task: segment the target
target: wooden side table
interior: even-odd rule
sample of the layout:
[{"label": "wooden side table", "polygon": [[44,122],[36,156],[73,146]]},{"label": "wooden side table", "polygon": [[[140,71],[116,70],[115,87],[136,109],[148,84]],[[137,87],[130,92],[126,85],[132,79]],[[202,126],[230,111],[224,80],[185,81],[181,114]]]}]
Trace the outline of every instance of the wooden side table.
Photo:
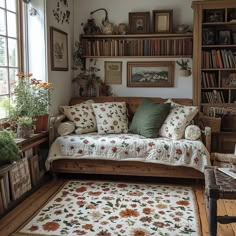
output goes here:
[{"label": "wooden side table", "polygon": [[221,223],[222,224],[226,224],[234,222],[236,222],[236,216],[217,216],[217,200],[220,199],[236,199],[236,180],[220,171],[215,167],[207,167],[205,170],[205,190],[206,204],[208,217],[209,229],[209,235],[212,236],[216,236],[217,234],[217,222]]}]

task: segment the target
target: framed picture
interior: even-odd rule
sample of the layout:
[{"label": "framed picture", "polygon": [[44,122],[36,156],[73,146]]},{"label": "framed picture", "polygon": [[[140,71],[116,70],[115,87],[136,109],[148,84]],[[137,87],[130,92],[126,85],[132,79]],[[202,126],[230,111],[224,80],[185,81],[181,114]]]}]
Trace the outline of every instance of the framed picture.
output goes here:
[{"label": "framed picture", "polygon": [[171,61],[167,61],[149,62],[145,61],[147,62],[128,62],[127,65],[127,86],[130,87],[173,87],[174,85],[174,70],[175,62]]},{"label": "framed picture", "polygon": [[112,61],[105,61],[104,65],[105,67],[105,83],[108,84],[122,84],[122,62]]},{"label": "framed picture", "polygon": [[218,33],[218,44],[226,45],[231,44],[232,40],[231,39],[231,31],[229,30],[219,30]]},{"label": "framed picture", "polygon": [[212,29],[204,28],[202,31],[202,44],[205,45],[212,45],[216,43],[216,33],[214,29]]},{"label": "framed picture", "polygon": [[67,33],[53,27],[50,27],[50,36],[51,64],[51,69],[54,71],[67,71],[68,69],[68,38]]},{"label": "framed picture", "polygon": [[168,33],[172,32],[173,22],[173,10],[153,10],[153,32],[156,33]]},{"label": "framed picture", "polygon": [[140,34],[149,33],[150,29],[150,13],[148,12],[130,12],[129,15],[129,33],[134,34]]}]

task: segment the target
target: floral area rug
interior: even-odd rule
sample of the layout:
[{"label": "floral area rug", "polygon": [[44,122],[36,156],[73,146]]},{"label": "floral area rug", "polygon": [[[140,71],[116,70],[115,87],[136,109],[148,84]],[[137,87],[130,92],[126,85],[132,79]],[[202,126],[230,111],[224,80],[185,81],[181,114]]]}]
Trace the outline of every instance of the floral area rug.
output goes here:
[{"label": "floral area rug", "polygon": [[186,235],[197,236],[201,235],[197,205],[194,192],[191,187],[165,185],[151,184],[142,184],[94,181],[69,181],[63,187],[46,205],[13,235],[56,235],[54,236],[63,235],[69,236],[76,235],[99,236],[147,236],[151,235],[156,236],[175,236]]}]

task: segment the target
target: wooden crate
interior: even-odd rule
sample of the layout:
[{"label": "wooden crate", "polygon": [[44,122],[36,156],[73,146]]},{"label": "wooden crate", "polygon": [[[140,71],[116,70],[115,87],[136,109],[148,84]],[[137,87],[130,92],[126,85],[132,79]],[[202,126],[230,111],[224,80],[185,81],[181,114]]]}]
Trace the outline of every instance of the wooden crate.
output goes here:
[{"label": "wooden crate", "polygon": [[12,196],[12,200],[16,200],[17,199],[26,192],[31,189],[31,181],[29,167],[27,158],[23,158],[12,165],[12,167],[9,171],[10,181],[11,192]]}]

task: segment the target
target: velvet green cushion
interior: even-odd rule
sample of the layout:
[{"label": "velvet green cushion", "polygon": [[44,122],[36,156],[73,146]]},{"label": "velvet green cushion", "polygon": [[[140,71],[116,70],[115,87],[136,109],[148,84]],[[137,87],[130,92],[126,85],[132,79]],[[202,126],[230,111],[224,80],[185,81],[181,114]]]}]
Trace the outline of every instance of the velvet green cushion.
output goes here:
[{"label": "velvet green cushion", "polygon": [[166,118],[169,113],[170,109],[170,103],[167,103],[159,104],[152,101],[150,99],[144,98],[142,102],[135,113],[130,126],[129,131],[129,132],[139,134],[144,136],[148,138],[154,138],[158,136],[158,134],[159,130]]}]

